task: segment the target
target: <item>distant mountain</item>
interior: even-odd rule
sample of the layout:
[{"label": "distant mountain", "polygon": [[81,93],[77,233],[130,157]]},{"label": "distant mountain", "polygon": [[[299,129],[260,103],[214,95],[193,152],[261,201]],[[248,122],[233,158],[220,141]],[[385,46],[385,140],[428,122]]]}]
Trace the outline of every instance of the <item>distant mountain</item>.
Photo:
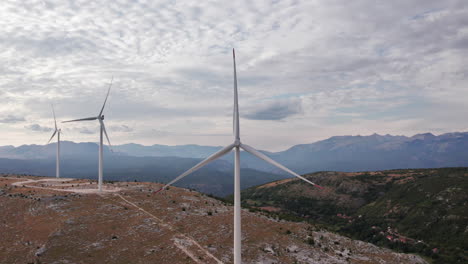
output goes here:
[{"label": "distant mountain", "polygon": [[[426,168],[449,167],[468,166],[468,133],[451,133],[435,136],[429,133],[416,135],[412,137],[373,134],[369,136],[338,136],[310,144],[296,145],[285,151],[270,154],[271,157],[296,170],[300,173],[329,170],[352,171],[380,170],[406,168]],[[256,162],[252,162],[250,168],[265,170]]]},{"label": "distant mountain", "polygon": [[204,146],[196,145],[184,145],[176,146],[158,145],[146,146],[138,144],[130,143],[130,144],[117,145],[113,149],[118,152],[127,154],[126,155],[142,157],[144,156],[159,157],[172,156],[176,157],[197,158],[203,158],[209,156],[223,147]]},{"label": "distant mountain", "polygon": [[[430,133],[418,134],[411,137],[373,134],[369,136],[337,136],[310,144],[297,145],[280,152],[262,152],[287,166],[301,173],[328,170],[351,171],[378,170],[404,168],[426,168],[468,166],[468,132],[456,132],[436,136]],[[131,143],[112,147],[115,152],[111,153],[105,145],[105,152],[113,156],[161,157],[205,158],[221,148],[214,146],[186,145],[175,146],[159,145],[145,146]],[[23,159],[54,159],[56,144],[46,145],[23,145],[18,147],[8,146],[0,147],[0,158]],[[62,157],[73,159],[96,158],[98,146],[94,143],[76,143],[65,140],[62,144]],[[241,152],[241,167],[282,174],[282,172],[247,153]],[[221,158],[229,163],[233,162],[233,154]]]},{"label": "distant mountain", "polygon": [[320,222],[328,228],[357,239],[405,252],[414,252],[433,258],[433,263],[467,263],[468,259],[467,251],[468,245],[467,227],[468,221],[468,168],[443,168],[439,169],[420,169],[349,173],[337,172],[319,172],[305,175],[306,178],[324,187],[322,191],[298,179],[289,179],[278,181],[247,189],[242,192],[243,203],[253,209],[260,209],[273,212],[282,218],[306,221],[309,220],[314,223]]},{"label": "distant mountain", "polygon": [[[121,156],[150,157],[172,157],[195,158],[204,158],[221,149],[221,147],[211,146],[189,145],[172,146],[160,145],[145,146],[140,144],[128,143],[130,144],[117,145],[112,147],[113,153],[109,150],[108,146],[104,145],[104,151],[114,156],[118,155]],[[55,159],[56,147],[56,143],[44,145],[22,145],[17,147],[11,146],[0,146],[0,158],[23,159]],[[70,141],[61,141],[61,155],[65,158],[83,158],[91,156],[93,157],[97,155],[98,147],[96,143],[89,142],[81,143],[77,143]]]},{"label": "distant mountain", "polygon": [[[0,147],[0,158],[17,159],[55,159],[56,153],[56,143],[52,143],[47,145],[22,145],[18,147],[6,146]],[[62,141],[60,147],[61,145],[61,157],[65,159],[69,158],[72,159],[97,159],[98,147],[97,143],[76,143],[69,141]],[[107,146],[104,146],[104,151],[106,154],[110,152]],[[127,155],[122,153],[117,153],[113,155]]]},{"label": "distant mountain", "polygon": [[[352,171],[377,170],[405,168],[430,168],[445,167],[468,166],[468,133],[449,133],[436,136],[430,133],[418,134],[411,137],[373,134],[369,136],[338,136],[314,143],[297,145],[280,152],[261,151],[292,169],[302,173],[327,170]],[[169,146],[158,145],[148,147],[139,145],[140,152],[130,151],[126,148],[119,149],[120,154],[131,155],[195,157],[200,158],[206,157],[221,148],[195,145]],[[247,153],[241,151],[241,167],[281,174],[283,172]],[[231,163],[234,155],[226,155],[223,159]]]}]

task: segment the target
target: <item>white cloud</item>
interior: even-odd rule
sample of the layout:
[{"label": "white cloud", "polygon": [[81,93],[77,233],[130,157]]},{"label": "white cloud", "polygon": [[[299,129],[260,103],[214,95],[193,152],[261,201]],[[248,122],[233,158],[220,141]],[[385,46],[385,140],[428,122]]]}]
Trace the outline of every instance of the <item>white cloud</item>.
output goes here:
[{"label": "white cloud", "polygon": [[126,125],[118,125],[120,126],[114,125],[114,126],[110,126],[109,129],[110,131],[121,132],[132,132],[133,130],[134,129]]},{"label": "white cloud", "polygon": [[53,130],[52,128],[48,127],[44,127],[38,124],[33,124],[25,126],[25,128],[36,132],[49,132]]},{"label": "white cloud", "polygon": [[0,123],[14,123],[23,122],[26,120],[23,117],[17,116],[10,114],[9,115],[1,116],[0,117]]},{"label": "white cloud", "polygon": [[251,109],[247,109],[246,114],[243,114],[245,118],[253,120],[282,120],[294,115],[298,114],[302,112],[301,100],[294,98],[287,98],[289,99],[269,100],[265,101],[252,106]]},{"label": "white cloud", "polygon": [[[45,127],[52,125],[50,103],[56,103],[57,119],[63,120],[97,115],[103,102],[108,81],[114,75],[114,84],[105,113],[113,144],[132,142],[147,144],[182,144],[189,143],[221,145],[230,141],[232,105],[232,75],[231,48],[236,47],[241,111],[243,137],[258,141],[261,148],[277,149],[334,135],[372,132],[406,134],[436,130],[445,132],[463,129],[464,102],[468,99],[467,81],[468,5],[465,1],[450,0],[444,1],[433,0],[376,2],[368,0],[350,1],[338,0],[326,1],[226,1],[222,3],[211,1],[72,1],[34,1],[26,3],[5,0],[0,7],[0,58],[7,63],[0,65],[0,96],[4,99],[0,107],[0,116],[7,116],[12,113]],[[10,136],[0,144],[42,143],[42,135],[29,135],[23,125],[12,122],[2,122],[0,132]],[[60,125],[70,130],[66,140],[97,141],[96,135],[80,132],[97,131],[97,124],[66,123]],[[123,133],[122,125],[134,130]]]},{"label": "white cloud", "polygon": [[79,133],[84,134],[96,134],[97,132],[86,127],[82,127],[84,128],[79,129]]}]

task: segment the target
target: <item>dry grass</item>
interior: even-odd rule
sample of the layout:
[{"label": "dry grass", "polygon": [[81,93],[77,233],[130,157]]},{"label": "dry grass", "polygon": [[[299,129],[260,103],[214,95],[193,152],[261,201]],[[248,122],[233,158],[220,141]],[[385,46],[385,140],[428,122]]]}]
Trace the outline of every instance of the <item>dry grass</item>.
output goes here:
[{"label": "dry grass", "polygon": [[[91,192],[83,193],[73,191],[69,189],[92,189],[95,185],[86,180],[54,181],[29,182],[25,187],[21,185],[15,186],[14,182],[44,179],[35,177],[22,177],[18,179],[0,177],[0,203],[2,210],[0,217],[0,263],[33,263],[39,260],[44,263],[232,263],[232,208],[219,201],[189,190],[171,187],[170,190],[154,195],[153,191],[159,189],[161,185],[153,183],[133,183],[119,182],[111,185],[116,192],[105,192],[101,194]],[[243,263],[378,263],[423,263],[421,259],[409,255],[399,254],[363,242],[355,241],[325,231],[317,230],[309,224],[280,221],[243,210],[242,214],[243,242]]]}]

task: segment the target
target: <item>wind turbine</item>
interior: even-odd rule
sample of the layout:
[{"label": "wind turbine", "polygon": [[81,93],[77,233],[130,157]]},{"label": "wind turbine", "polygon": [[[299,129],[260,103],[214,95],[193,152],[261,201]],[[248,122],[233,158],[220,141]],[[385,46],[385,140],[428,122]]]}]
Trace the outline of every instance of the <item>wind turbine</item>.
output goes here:
[{"label": "wind turbine", "polygon": [[54,137],[57,133],[57,140],[56,159],[56,178],[59,178],[60,176],[60,139],[61,129],[58,129],[56,119],[55,113],[53,105],[52,106],[52,110],[53,112],[55,129],[52,135],[47,144],[51,143],[50,142]]},{"label": "wind turbine", "polygon": [[103,172],[103,133],[104,133],[108,142],[110,147],[112,147],[107,133],[105,128],[104,121],[103,122],[104,118],[103,112],[109,95],[113,80],[113,77],[112,77],[107,93],[105,100],[101,109],[99,113],[96,117],[92,117],[72,120],[61,122],[63,123],[81,121],[87,121],[98,120],[100,124],[100,133],[99,154],[98,158],[99,160],[99,167],[98,188],[99,192],[103,191],[102,190]]},{"label": "wind turbine", "polygon": [[273,160],[264,154],[258,151],[252,147],[240,142],[239,110],[238,105],[237,78],[236,70],[235,53],[233,48],[234,85],[234,103],[233,120],[234,142],[215,153],[188,170],[164,186],[159,190],[154,193],[157,193],[193,172],[201,168],[211,162],[225,155],[234,149],[235,153],[234,160],[234,264],[241,264],[241,214],[240,179],[240,151],[241,147],[245,151],[265,161],[294,176],[299,178],[312,185],[322,188],[322,187],[310,181]]}]

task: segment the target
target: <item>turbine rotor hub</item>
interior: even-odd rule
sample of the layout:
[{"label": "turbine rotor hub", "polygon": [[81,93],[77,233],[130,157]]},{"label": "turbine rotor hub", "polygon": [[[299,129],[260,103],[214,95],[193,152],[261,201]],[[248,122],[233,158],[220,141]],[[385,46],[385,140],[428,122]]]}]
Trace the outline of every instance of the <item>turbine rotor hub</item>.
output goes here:
[{"label": "turbine rotor hub", "polygon": [[240,147],[241,144],[240,139],[236,139],[234,142],[234,146],[236,147]]}]

